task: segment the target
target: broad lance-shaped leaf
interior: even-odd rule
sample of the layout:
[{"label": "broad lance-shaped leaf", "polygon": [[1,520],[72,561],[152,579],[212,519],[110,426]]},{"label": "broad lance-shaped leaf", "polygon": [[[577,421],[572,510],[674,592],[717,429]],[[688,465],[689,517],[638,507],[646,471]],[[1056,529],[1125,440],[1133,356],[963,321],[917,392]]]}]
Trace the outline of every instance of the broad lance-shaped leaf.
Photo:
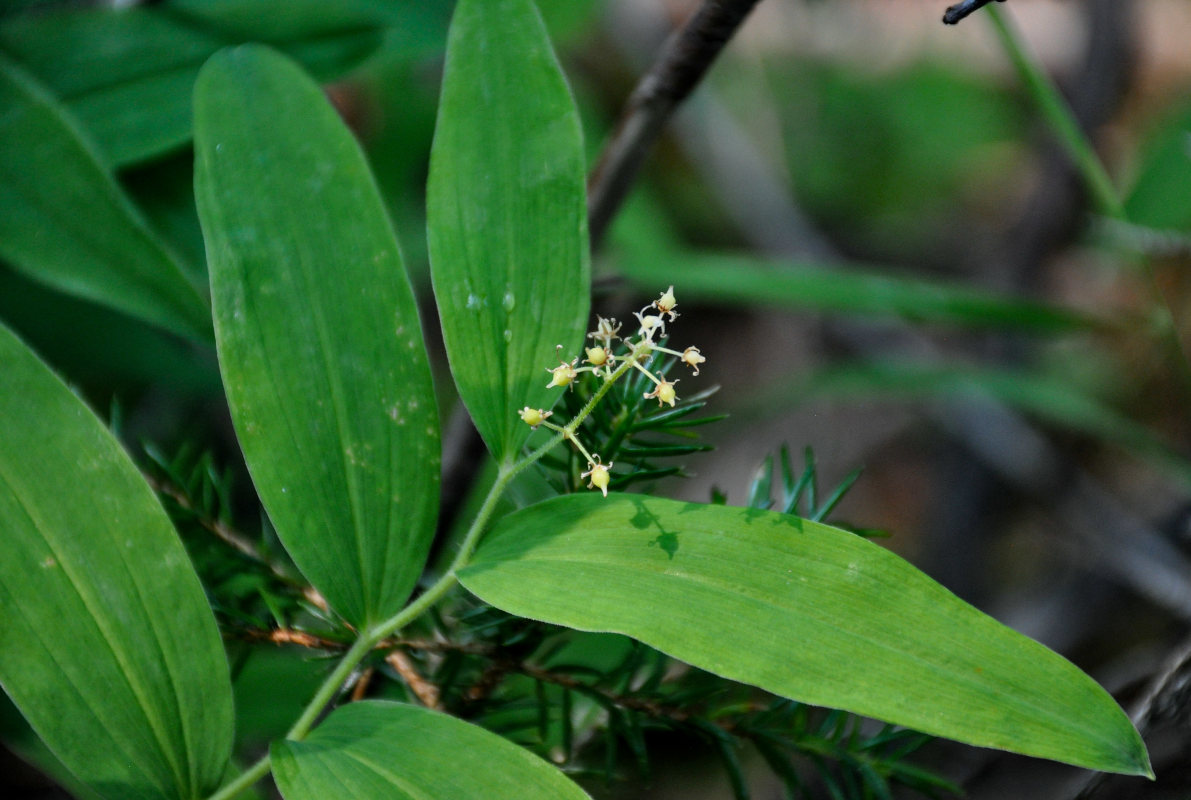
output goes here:
[{"label": "broad lance-shaped leaf", "polygon": [[193,800],[217,787],[230,754],[233,729],[232,698],[228,667],[214,618],[185,551],[161,506],[117,441],[75,395],[6,328],[0,330],[0,576],[0,683],[52,752],[90,789],[113,800]]},{"label": "broad lance-shaped leaf", "polygon": [[0,204],[0,256],[28,276],[65,292],[104,304],[192,338],[210,340],[210,311],[205,297],[158,237],[154,234],[69,116],[35,80],[0,55]]},{"label": "broad lance-shaped leaf", "polygon": [[286,800],[463,800],[474,798],[489,800],[583,800],[589,796],[547,762],[488,731],[445,714],[418,707],[382,701],[362,701],[339,707],[304,741],[276,741],[271,750],[271,761],[277,784]]},{"label": "broad lance-shaped leaf", "polygon": [[440,450],[437,410],[417,309],[394,235],[363,153],[318,86],[287,58],[265,47],[250,45],[222,51],[207,62],[195,86],[196,192],[209,261],[220,365],[239,441],[261,499],[293,560],[336,610],[355,626],[364,627],[399,611],[422,570],[437,517]]},{"label": "broad lance-shaped leaf", "polygon": [[854,534],[788,515],[635,496],[583,494],[552,499],[505,517],[483,542],[459,580],[484,601],[511,613],[583,630],[624,633],[701,668],[803,702],[848,710],[953,739],[1112,772],[1150,774],[1146,747],[1127,717],[1103,689],[1067,660],[971,607],[896,555]]},{"label": "broad lance-shaped leaf", "polygon": [[568,360],[577,354],[587,316],[590,283],[582,141],[576,109],[539,17],[530,0],[462,0],[457,4],[448,39],[447,57],[427,190],[428,241],[433,281],[450,365],[461,397],[490,450],[498,460],[512,459],[530,432],[515,413],[524,406],[549,407],[557,397],[545,389],[549,379],[546,368],[556,365],[555,346],[561,344]]}]

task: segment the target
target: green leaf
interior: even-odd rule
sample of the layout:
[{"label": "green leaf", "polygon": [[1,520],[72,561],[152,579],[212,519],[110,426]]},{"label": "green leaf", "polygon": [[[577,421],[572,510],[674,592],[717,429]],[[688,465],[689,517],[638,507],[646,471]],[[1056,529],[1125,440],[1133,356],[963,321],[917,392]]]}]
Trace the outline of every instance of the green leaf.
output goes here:
[{"label": "green leaf", "polygon": [[191,92],[200,65],[221,47],[241,41],[262,41],[279,44],[309,67],[317,66],[324,75],[340,74],[380,46],[380,17],[355,3],[340,3],[328,12],[328,4],[309,0],[279,4],[263,15],[256,0],[205,1],[200,3],[171,2],[160,7],[124,9],[70,8],[16,16],[0,22],[0,46],[37,76],[79,120],[110,164],[121,166],[139,162],[184,145],[191,137]]},{"label": "green leaf", "polygon": [[[222,392],[212,347],[199,347],[162,329],[150,327],[133,318],[106,307],[65,295],[33,281],[15,270],[0,267],[0,318],[45,359],[80,385],[106,392],[114,386],[143,386],[156,381],[168,385],[171,393],[201,394],[208,397],[218,396]],[[117,393],[137,390],[122,387]]]},{"label": "green leaf", "polygon": [[77,127],[44,89],[19,68],[0,56],[0,175],[0,256],[30,277],[76,296],[99,302],[192,338],[209,339],[211,323],[206,298],[185,273],[183,267],[149,228]]},{"label": "green leaf", "polygon": [[278,741],[271,748],[271,759],[278,786],[286,800],[324,800],[332,797],[359,800],[458,800],[465,797],[492,800],[583,800],[587,795],[546,762],[490,732],[447,715],[417,707],[381,701],[353,702],[338,709],[304,741]]},{"label": "green leaf", "polygon": [[[924,252],[959,251],[967,237],[955,224],[957,214],[981,214],[978,198],[1002,191],[1009,168],[993,154],[1008,142],[1020,141],[1029,132],[1027,108],[1006,85],[955,63],[919,57],[887,70],[857,70],[853,65],[816,58],[773,58],[765,72],[791,173],[789,183],[796,189],[799,205],[820,224],[846,238],[855,250],[886,253],[901,261],[914,261]],[[753,112],[745,92],[725,98],[745,126]]]},{"label": "green leaf", "polygon": [[459,392],[484,440],[498,461],[512,458],[531,432],[515,413],[524,406],[551,407],[558,393],[547,389],[547,368],[556,365],[555,346],[561,344],[568,360],[577,354],[587,317],[590,280],[581,133],[576,109],[539,17],[530,0],[461,0],[456,8],[448,40],[447,58],[427,191],[428,239],[433,281],[448,356]]},{"label": "green leaf", "polygon": [[403,23],[407,16],[372,0],[338,0],[334,4],[321,0],[289,0],[271,5],[268,13],[261,13],[260,0],[171,0],[168,13],[196,30],[218,32],[227,43],[257,42],[271,45],[292,58],[320,81],[337,78],[358,65],[381,47],[388,26]]},{"label": "green leaf", "polygon": [[1145,746],[1126,716],[1106,692],[1068,661],[971,607],[894,554],[858,536],[789,515],[634,496],[564,496],[524,509],[503,519],[482,543],[471,564],[459,573],[462,583],[486,602],[511,613],[583,630],[621,632],[708,671],[804,702],[848,710],[948,738],[1113,772],[1150,774]]},{"label": "green leaf", "polygon": [[49,778],[58,786],[67,791],[74,800],[104,800],[101,796],[91,790],[74,776],[50,750],[32,729],[6,695],[0,695],[0,741],[7,750]]},{"label": "green leaf", "polygon": [[156,498],[116,440],[78,398],[5,328],[0,327],[0,373],[5,377],[0,399],[0,531],[0,683],[49,748],[87,787],[108,798],[199,798],[218,785],[230,753],[232,738],[232,697],[227,663],[213,616],[183,547]]},{"label": "green leaf", "polygon": [[263,503],[296,564],[341,615],[361,629],[396,612],[408,596],[423,566],[437,517],[440,446],[435,399],[416,306],[393,231],[360,148],[316,84],[289,60],[264,46],[250,45],[220,52],[205,66],[196,86],[196,191],[209,260],[220,365],[239,440]]},{"label": "green leaf", "polygon": [[263,13],[258,0],[169,0],[169,12],[197,28],[206,26],[229,38],[272,44],[307,41],[320,38],[331,38],[355,32],[374,31],[383,24],[387,12],[373,0],[342,0],[329,4],[323,0],[287,0],[273,5],[267,13]]},{"label": "green leaf", "polygon": [[1188,150],[1188,138],[1191,133],[1191,106],[1184,102],[1172,112],[1145,147],[1136,181],[1125,202],[1127,217],[1130,222],[1156,229],[1191,230],[1191,194],[1187,190],[1191,177],[1191,154]]},{"label": "green leaf", "polygon": [[224,44],[218,34],[189,29],[157,9],[136,8],[119,10],[89,8],[85,9],[58,9],[44,13],[17,16],[0,23],[0,46],[45,84],[90,135],[107,164],[119,166],[178,147],[190,138],[190,92],[200,63]]},{"label": "green leaf", "polygon": [[676,293],[683,301],[698,300],[720,304],[734,304],[893,317],[914,321],[977,327],[1000,327],[1058,333],[1091,328],[1105,323],[1081,312],[966,287],[888,274],[873,267],[857,265],[826,266],[802,262],[766,261],[750,256],[681,251],[658,252],[652,248],[625,260],[624,273],[641,291],[655,291],[655,287],[676,283]]}]

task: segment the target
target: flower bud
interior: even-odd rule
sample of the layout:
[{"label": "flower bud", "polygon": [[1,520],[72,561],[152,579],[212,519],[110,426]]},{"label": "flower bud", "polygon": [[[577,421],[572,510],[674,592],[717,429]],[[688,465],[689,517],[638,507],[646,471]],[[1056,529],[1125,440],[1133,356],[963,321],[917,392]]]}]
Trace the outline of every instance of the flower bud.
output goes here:
[{"label": "flower bud", "polygon": [[[551,388],[555,386],[560,386],[565,387],[571,385],[577,376],[575,366],[579,360],[577,358],[568,363],[564,360],[560,361],[560,366],[553,368],[547,368],[547,371],[552,373],[552,381],[548,383],[546,388]],[[561,353],[562,349],[562,345],[557,345],[556,350]]]},{"label": "flower bud", "polygon": [[662,380],[655,388],[653,392],[643,394],[645,398],[656,398],[659,402],[659,406],[663,404],[667,404],[673,407],[677,398],[674,385],[677,381],[673,382]]},{"label": "flower bud", "polygon": [[586,363],[592,364],[593,366],[598,367],[605,365],[608,361],[608,351],[603,347],[597,346],[590,348],[585,348],[586,356]]},{"label": "flower bud", "polygon": [[518,412],[521,419],[535,429],[551,416],[553,412],[540,409],[534,409],[527,406]]}]

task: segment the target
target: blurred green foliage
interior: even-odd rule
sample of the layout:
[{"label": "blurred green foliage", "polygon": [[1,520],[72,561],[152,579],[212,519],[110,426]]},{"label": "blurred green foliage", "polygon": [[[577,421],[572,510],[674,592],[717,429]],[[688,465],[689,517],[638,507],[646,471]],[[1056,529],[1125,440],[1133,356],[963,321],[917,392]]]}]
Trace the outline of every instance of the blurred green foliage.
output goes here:
[{"label": "blurred green foliage", "polygon": [[955,223],[956,214],[979,205],[982,183],[992,189],[1003,173],[1005,159],[1026,129],[1027,116],[1011,91],[949,64],[921,60],[891,71],[868,71],[846,64],[795,62],[770,68],[769,81],[781,117],[792,184],[805,208],[831,230],[847,236],[850,247],[896,259],[913,257],[925,251]]}]

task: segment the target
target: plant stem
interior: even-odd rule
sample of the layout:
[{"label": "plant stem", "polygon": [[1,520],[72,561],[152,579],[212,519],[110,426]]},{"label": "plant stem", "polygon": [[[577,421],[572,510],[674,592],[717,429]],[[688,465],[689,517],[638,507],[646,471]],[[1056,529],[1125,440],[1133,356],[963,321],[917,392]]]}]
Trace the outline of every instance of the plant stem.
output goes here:
[{"label": "plant stem", "polygon": [[371,636],[369,632],[365,632],[353,644],[321,685],[298,719],[286,734],[286,738],[297,741],[305,737],[323,710],[333,699],[349,676],[373,647],[378,639]]},{"label": "plant stem", "polygon": [[[601,386],[578,414],[549,441],[517,461],[502,463],[497,476],[448,570],[424,592],[394,616],[363,631],[319,688],[300,716],[287,733],[285,738],[295,741],[304,739],[319,717],[340,691],[344,683],[369,653],[383,640],[421,615],[445,596],[458,582],[457,572],[467,565],[497,505],[513,478],[567,438],[572,438],[578,427],[615,383],[635,362],[630,357]],[[206,800],[230,800],[269,773],[271,765],[267,754],[231,782],[210,796]]]},{"label": "plant stem", "polygon": [[209,796],[206,800],[229,800],[248,788],[268,774],[271,768],[270,759],[267,754],[256,762],[234,780]]},{"label": "plant stem", "polygon": [[943,24],[954,25],[993,0],[964,0],[947,8],[942,19]]},{"label": "plant stem", "polygon": [[[1115,220],[1128,223],[1127,211],[1104,166],[1078,122],[1070,106],[1033,55],[1029,53],[1020,32],[1005,12],[991,5],[987,10],[1001,44],[1040,111],[1076,168],[1100,213]],[[1151,299],[1153,324],[1156,336],[1162,343],[1180,376],[1184,399],[1191,402],[1191,362],[1179,336],[1174,316],[1158,282],[1151,263],[1143,254],[1136,259]]]},{"label": "plant stem", "polygon": [[1006,14],[999,7],[989,6],[987,11],[1002,46],[1039,109],[1081,176],[1100,213],[1115,219],[1124,220],[1126,216],[1124,206],[1107,172],[1088,138],[1080,127],[1072,109],[1055,84],[1040,66],[1036,58],[1028,52],[1021,33]]}]

